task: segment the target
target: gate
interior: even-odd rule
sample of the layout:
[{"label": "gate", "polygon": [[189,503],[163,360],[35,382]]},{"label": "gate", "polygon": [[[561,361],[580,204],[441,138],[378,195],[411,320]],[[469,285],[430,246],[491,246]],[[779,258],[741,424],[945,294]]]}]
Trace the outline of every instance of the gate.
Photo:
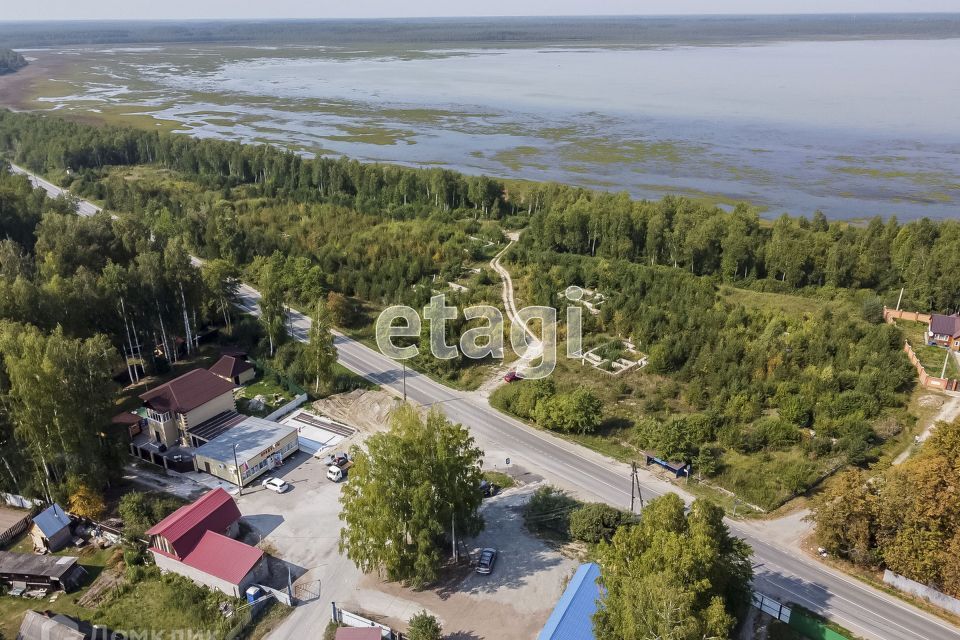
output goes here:
[{"label": "gate", "polygon": [[319,580],[315,581],[310,581],[294,585],[294,599],[299,602],[306,602],[320,598],[321,585]]}]

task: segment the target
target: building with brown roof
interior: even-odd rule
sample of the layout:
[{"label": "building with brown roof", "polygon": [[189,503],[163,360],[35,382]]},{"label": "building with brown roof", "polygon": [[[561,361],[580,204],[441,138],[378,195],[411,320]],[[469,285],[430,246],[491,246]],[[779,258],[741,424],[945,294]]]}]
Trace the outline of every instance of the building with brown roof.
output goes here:
[{"label": "building with brown roof", "polygon": [[147,427],[151,440],[169,447],[182,443],[188,443],[187,433],[191,427],[199,424],[221,413],[236,410],[233,392],[237,385],[205,369],[196,369],[180,376],[140,396],[147,411]]},{"label": "building with brown roof", "polygon": [[251,381],[256,377],[256,373],[253,364],[247,361],[242,355],[225,354],[208,370],[212,373],[237,385],[242,385]]},{"label": "building with brown roof", "polygon": [[954,351],[960,352],[960,314],[946,315],[932,313],[928,329],[927,340],[932,344],[950,349]]}]

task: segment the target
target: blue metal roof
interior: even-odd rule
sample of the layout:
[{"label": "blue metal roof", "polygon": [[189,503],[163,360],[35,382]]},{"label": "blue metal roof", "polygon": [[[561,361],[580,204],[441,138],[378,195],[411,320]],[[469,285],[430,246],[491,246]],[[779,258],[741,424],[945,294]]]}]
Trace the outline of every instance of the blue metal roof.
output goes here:
[{"label": "blue metal roof", "polygon": [[38,527],[45,537],[49,538],[70,525],[70,519],[59,505],[55,503],[46,509],[33,518],[33,523]]},{"label": "blue metal roof", "polygon": [[596,582],[601,572],[597,564],[591,563],[580,565],[540,634],[537,640],[596,640],[593,631],[592,616],[596,612],[602,588]]}]

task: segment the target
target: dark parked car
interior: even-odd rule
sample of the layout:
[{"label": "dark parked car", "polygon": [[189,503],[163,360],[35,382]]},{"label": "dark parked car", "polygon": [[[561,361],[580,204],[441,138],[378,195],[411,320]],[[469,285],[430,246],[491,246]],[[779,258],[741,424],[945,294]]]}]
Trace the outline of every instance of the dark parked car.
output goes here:
[{"label": "dark parked car", "polygon": [[491,483],[486,480],[482,480],[480,484],[480,491],[483,497],[492,497],[498,494],[501,488],[498,485]]},{"label": "dark parked car", "polygon": [[327,466],[336,466],[342,468],[347,466],[351,462],[347,453],[335,453],[337,454],[328,455],[324,460],[324,464]]},{"label": "dark parked car", "polygon": [[504,377],[504,381],[508,383],[523,379],[523,377],[515,371],[509,371]]},{"label": "dark parked car", "polygon": [[479,574],[487,575],[492,572],[497,556],[497,551],[492,548],[485,548],[480,552],[480,556],[476,568],[476,572]]}]

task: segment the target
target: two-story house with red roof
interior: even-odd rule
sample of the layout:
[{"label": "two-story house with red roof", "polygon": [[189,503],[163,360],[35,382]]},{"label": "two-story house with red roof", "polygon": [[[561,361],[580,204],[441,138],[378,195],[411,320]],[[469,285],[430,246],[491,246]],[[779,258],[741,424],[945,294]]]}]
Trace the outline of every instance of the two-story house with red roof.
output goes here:
[{"label": "two-story house with red roof", "polygon": [[239,531],[240,512],[233,498],[220,487],[209,492],[193,503],[182,507],[147,531],[150,538],[150,551],[158,567],[163,571],[169,571],[185,576],[197,583],[236,597],[242,597],[247,587],[263,579],[268,572],[266,558],[262,550],[234,539]]}]

